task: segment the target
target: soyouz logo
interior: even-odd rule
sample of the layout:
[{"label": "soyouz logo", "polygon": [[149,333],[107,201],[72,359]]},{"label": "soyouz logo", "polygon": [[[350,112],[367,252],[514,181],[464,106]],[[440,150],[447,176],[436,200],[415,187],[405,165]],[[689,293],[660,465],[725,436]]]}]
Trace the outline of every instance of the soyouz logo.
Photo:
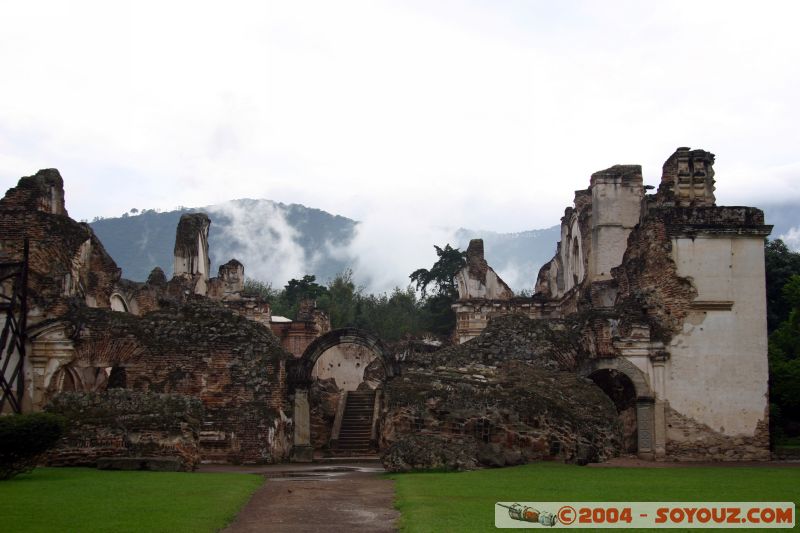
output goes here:
[{"label": "soyouz logo", "polygon": [[540,528],[544,527],[579,528],[739,528],[745,529],[764,528],[793,528],[795,524],[795,504],[791,502],[497,502],[495,506],[495,527],[500,528]]}]

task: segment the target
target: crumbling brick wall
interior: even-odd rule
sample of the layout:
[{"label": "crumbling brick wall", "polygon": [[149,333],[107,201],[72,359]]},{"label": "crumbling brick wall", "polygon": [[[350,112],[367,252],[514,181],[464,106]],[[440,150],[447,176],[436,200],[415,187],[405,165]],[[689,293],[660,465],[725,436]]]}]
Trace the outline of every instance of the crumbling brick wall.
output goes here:
[{"label": "crumbling brick wall", "polygon": [[652,339],[668,342],[674,332],[680,329],[685,318],[692,300],[696,297],[696,291],[690,281],[678,276],[676,266],[671,256],[671,243],[663,212],[655,210],[629,235],[627,248],[620,266],[612,269],[612,275],[618,285],[617,308],[622,311],[626,322],[645,320],[650,326]]},{"label": "crumbling brick wall", "polygon": [[[83,307],[74,307],[67,316],[76,329],[76,363],[124,368],[124,383],[119,384],[129,389],[176,394],[198,398],[203,404],[204,414],[200,440],[201,453],[204,461],[228,461],[254,463],[280,461],[289,453],[289,414],[286,403],[286,381],[285,362],[290,355],[282,349],[277,340],[265,326],[246,319],[203,297],[193,296],[183,303],[162,300],[160,309],[140,317],[128,314]],[[128,344],[138,346],[139,350],[127,350]],[[113,357],[126,352],[129,357]],[[121,349],[107,349],[112,345]]]},{"label": "crumbling brick wall", "polygon": [[95,466],[98,459],[109,457],[156,457],[163,456],[180,458],[183,470],[193,470],[200,463],[199,436],[203,414],[202,403],[196,398],[180,395],[118,389],[111,389],[101,393],[73,392],[60,394],[46,407],[47,411],[63,415],[68,421],[67,431],[54,449],[47,453],[45,461],[50,466]]},{"label": "crumbling brick wall", "polygon": [[56,169],[49,169],[21,179],[18,186],[9,190],[0,202],[0,252],[6,261],[18,261],[22,259],[25,238],[30,239],[29,274],[29,307],[31,311],[30,322],[60,315],[67,311],[69,298],[78,297],[91,306],[108,307],[114,283],[120,278],[120,271],[88,225],[76,222],[67,216],[63,198],[63,182]]},{"label": "crumbling brick wall", "polygon": [[183,394],[200,398],[206,408],[201,443],[205,460],[253,462],[274,462],[282,460],[289,452],[287,417],[285,361],[289,356],[266,327],[244,318],[205,298],[197,297],[187,303],[163,308],[142,317],[144,341],[152,355],[127,366],[127,387]]}]

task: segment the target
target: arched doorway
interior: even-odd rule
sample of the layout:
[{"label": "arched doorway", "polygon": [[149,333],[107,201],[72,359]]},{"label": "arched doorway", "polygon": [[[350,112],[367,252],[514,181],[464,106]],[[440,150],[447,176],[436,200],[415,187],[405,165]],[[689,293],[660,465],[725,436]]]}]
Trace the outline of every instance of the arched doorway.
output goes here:
[{"label": "arched doorway", "polygon": [[631,362],[626,359],[620,357],[605,359],[594,359],[585,364],[579,371],[579,375],[593,380],[611,399],[618,411],[623,428],[623,451],[635,453],[641,458],[651,460],[655,458],[654,440],[655,420],[655,399],[645,374]]},{"label": "arched doorway", "polygon": [[300,358],[289,363],[289,385],[294,397],[294,444],[291,459],[301,462],[312,461],[315,444],[318,448],[322,442],[337,440],[339,428],[335,421],[341,424],[346,397],[358,394],[362,388],[374,389],[379,383],[370,384],[366,382],[396,375],[397,366],[383,342],[376,336],[366,331],[355,328],[342,328],[327,333],[311,343]]},{"label": "arched doorway", "polygon": [[379,359],[386,376],[391,377],[395,375],[397,368],[396,360],[394,361],[384,343],[375,335],[367,331],[356,328],[341,328],[329,332],[315,339],[306,349],[301,357],[294,361],[290,369],[290,386],[295,387],[307,386],[312,379],[313,371],[318,359],[329,349],[342,344],[353,344],[363,346],[373,351]]},{"label": "arched doorway", "polygon": [[599,369],[587,376],[606,393],[615,405],[622,427],[623,437],[622,448],[624,453],[638,453],[638,447],[636,408],[636,392],[632,382],[624,373],[614,369]]}]

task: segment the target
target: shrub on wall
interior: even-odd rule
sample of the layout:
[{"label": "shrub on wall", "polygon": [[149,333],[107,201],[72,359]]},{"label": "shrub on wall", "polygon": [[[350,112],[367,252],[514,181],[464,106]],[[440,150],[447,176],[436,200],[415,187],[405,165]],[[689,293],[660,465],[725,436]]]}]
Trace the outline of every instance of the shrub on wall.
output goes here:
[{"label": "shrub on wall", "polygon": [[49,413],[31,413],[33,414],[12,415],[0,417],[0,480],[10,479],[19,474],[27,472],[34,468],[38,457],[56,443],[62,435],[67,424],[63,417]]}]

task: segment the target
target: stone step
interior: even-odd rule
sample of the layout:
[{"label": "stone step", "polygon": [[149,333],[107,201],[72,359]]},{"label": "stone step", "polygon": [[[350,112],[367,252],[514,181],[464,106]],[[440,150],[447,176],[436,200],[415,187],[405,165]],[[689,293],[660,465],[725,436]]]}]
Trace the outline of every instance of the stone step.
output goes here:
[{"label": "stone step", "polygon": [[369,450],[369,441],[365,442],[343,442],[339,444],[336,448],[338,450]]},{"label": "stone step", "polygon": [[370,445],[372,429],[375,395],[375,391],[357,391],[348,393],[337,443],[333,451],[351,455],[356,454],[367,454],[373,452]]}]

